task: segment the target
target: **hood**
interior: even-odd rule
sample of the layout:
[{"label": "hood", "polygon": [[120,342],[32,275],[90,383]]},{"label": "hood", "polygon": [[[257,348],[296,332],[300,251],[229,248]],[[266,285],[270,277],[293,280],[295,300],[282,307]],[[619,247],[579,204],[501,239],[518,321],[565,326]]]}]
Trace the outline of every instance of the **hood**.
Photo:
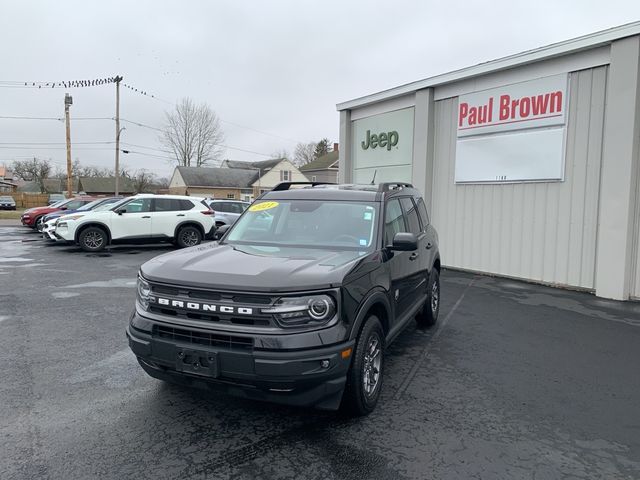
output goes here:
[{"label": "hood", "polygon": [[63,210],[53,209],[55,210],[51,212],[46,215],[48,220],[55,218],[57,218],[64,215],[73,214],[78,212],[78,210]]},{"label": "hood", "polygon": [[36,214],[40,215],[41,214],[45,214],[53,212],[62,211],[58,208],[46,206],[42,206],[44,207],[38,207],[30,209],[29,210],[24,212],[25,213]]},{"label": "hood", "polygon": [[218,245],[216,242],[158,256],[142,265],[141,270],[143,276],[149,280],[178,285],[201,287],[211,289],[276,292],[311,290],[336,287],[341,285],[345,276],[370,255],[366,252],[352,251],[335,251],[305,248],[291,248]]}]

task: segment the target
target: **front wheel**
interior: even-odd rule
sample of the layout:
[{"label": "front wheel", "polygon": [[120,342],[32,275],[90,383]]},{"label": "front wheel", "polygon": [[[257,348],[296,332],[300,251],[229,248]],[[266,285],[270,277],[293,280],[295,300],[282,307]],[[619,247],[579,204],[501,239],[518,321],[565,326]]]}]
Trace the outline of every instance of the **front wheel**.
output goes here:
[{"label": "front wheel", "polygon": [[183,248],[195,246],[201,243],[202,239],[202,235],[200,231],[196,227],[190,226],[185,226],[180,229],[178,233],[176,242],[179,247]]},{"label": "front wheel", "polygon": [[102,228],[96,227],[89,227],[82,231],[78,239],[78,243],[83,250],[89,252],[98,252],[104,249],[108,242],[108,237],[106,233]]},{"label": "front wheel", "polygon": [[439,315],[440,299],[440,288],[439,273],[437,269],[433,268],[432,269],[427,286],[427,298],[423,307],[416,317],[417,323],[421,326],[430,327],[436,324]]},{"label": "front wheel", "polygon": [[352,362],[348,375],[343,400],[343,406],[354,415],[359,416],[367,415],[373,411],[378,401],[383,381],[385,339],[383,330],[378,318],[372,315],[366,321],[358,337]]}]

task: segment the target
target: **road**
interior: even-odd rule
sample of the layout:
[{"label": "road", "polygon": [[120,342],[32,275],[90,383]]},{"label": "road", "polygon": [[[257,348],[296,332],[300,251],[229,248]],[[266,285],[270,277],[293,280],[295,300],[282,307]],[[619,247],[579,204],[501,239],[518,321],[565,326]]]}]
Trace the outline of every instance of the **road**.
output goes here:
[{"label": "road", "polygon": [[128,350],[124,330],[134,300],[136,269],[146,260],[171,249],[167,246],[119,248],[99,255],[86,254],[73,247],[51,246],[19,227],[0,227],[0,479],[176,478],[299,479],[640,479],[640,304],[606,301],[585,293],[566,291],[514,281],[450,271],[443,272],[441,318],[437,327],[424,331],[411,324],[387,351],[386,379],[378,409],[367,418],[351,419],[336,413],[290,408],[166,385],[146,376]]}]

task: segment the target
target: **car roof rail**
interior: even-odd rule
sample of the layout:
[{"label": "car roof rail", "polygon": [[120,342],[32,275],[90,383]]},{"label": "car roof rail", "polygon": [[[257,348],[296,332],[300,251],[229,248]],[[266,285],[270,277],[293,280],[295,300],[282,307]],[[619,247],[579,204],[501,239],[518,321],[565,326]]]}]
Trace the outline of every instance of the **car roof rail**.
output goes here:
[{"label": "car roof rail", "polygon": [[289,190],[292,185],[308,185],[313,187],[320,185],[333,185],[335,183],[327,182],[293,181],[289,182],[282,182],[276,185],[271,191],[280,191]]},{"label": "car roof rail", "polygon": [[378,191],[381,192],[386,192],[392,190],[398,190],[404,188],[414,188],[412,184],[403,182],[383,182],[378,185]]}]

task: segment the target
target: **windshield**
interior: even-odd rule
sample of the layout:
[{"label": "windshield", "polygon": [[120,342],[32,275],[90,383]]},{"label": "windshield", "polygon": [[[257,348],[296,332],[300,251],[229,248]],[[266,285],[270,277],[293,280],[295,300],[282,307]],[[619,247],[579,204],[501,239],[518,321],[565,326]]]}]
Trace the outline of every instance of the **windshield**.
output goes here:
[{"label": "windshield", "polygon": [[253,204],[233,226],[224,242],[233,245],[254,245],[323,248],[334,250],[352,250],[367,251],[375,248],[376,228],[378,212],[378,207],[376,203],[337,201],[300,200],[280,200],[276,201],[264,201]]},{"label": "windshield", "polygon": [[13,198],[8,196],[0,196],[0,201],[13,201]]},{"label": "windshield", "polygon": [[93,201],[79,208],[78,207],[78,211],[91,211],[89,210],[98,211],[107,209],[107,207],[111,207],[116,202],[121,200],[119,199],[106,199],[102,198]]},{"label": "windshield", "polygon": [[108,203],[108,202],[93,209],[93,211],[102,211],[111,210],[116,208],[120,205],[131,199],[129,198],[124,198],[114,202]]}]

